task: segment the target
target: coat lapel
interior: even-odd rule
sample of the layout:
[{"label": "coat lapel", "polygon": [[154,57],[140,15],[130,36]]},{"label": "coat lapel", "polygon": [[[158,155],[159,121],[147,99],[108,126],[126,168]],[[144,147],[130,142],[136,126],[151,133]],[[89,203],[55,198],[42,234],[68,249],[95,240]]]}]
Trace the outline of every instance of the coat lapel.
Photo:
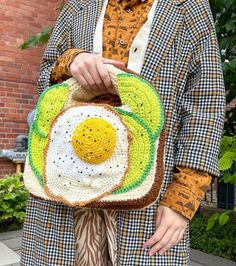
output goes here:
[{"label": "coat lapel", "polygon": [[179,7],[182,3],[181,0],[159,0],[156,7],[155,14],[153,19],[152,26],[149,37],[147,49],[145,54],[144,61],[140,74],[148,79],[152,82],[155,77],[160,71],[162,65],[167,55],[169,50],[181,24],[183,19],[183,14],[184,10]]}]

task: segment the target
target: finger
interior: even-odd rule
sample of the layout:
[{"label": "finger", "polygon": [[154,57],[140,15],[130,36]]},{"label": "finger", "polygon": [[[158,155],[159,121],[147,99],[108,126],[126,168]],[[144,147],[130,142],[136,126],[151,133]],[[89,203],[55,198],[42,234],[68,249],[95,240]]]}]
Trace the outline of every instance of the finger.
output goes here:
[{"label": "finger", "polygon": [[[100,91],[101,90],[102,92],[106,92],[107,90],[105,85],[102,79],[102,77],[101,77],[97,67],[97,61],[98,61],[96,58],[95,63],[95,67],[91,68],[90,72],[96,84]],[[104,69],[104,66],[103,67]]]},{"label": "finger", "polygon": [[175,232],[176,232],[175,229],[170,228],[170,230],[169,228],[158,242],[159,243],[155,244],[151,249],[150,248],[149,255],[152,255],[158,251],[162,248],[166,246],[172,237]]},{"label": "finger", "polygon": [[86,89],[90,89],[90,87],[88,83],[84,77],[80,74],[80,76],[79,74],[77,78],[76,76],[76,80],[78,81],[81,86],[82,87]]},{"label": "finger", "polygon": [[179,240],[179,241],[183,239],[186,228],[185,228],[180,231],[178,236]]},{"label": "finger", "polygon": [[160,226],[162,214],[163,213],[163,209],[157,208],[156,217],[156,229]]},{"label": "finger", "polygon": [[168,243],[163,247],[159,250],[159,254],[161,255],[165,252],[170,248],[177,244],[179,242],[180,238],[179,236],[180,236],[181,231],[177,230],[172,236]]},{"label": "finger", "polygon": [[[89,69],[83,68],[85,69],[81,69],[80,72],[83,77],[86,81],[88,85],[91,88],[89,89],[94,89],[99,90],[99,88],[96,83],[95,81],[88,70]],[[91,72],[91,69],[90,70]]]},{"label": "finger", "polygon": [[[171,246],[167,246],[163,248],[159,251],[160,256],[161,255],[165,252],[172,246],[172,247],[176,245],[178,243],[183,239],[183,234],[184,236],[185,229],[184,229],[177,231],[177,232],[175,236],[173,234],[173,242]],[[176,236],[177,234],[177,238]]]},{"label": "finger", "polygon": [[144,248],[154,245],[154,244],[162,239],[168,229],[165,225],[161,224],[152,236],[145,242],[143,246],[144,246]]},{"label": "finger", "polygon": [[90,87],[86,80],[84,78],[81,74],[77,74],[73,76],[79,83],[81,86],[82,87],[86,89],[90,89]]},{"label": "finger", "polygon": [[108,64],[112,64],[119,67],[125,67],[125,64],[123,62],[115,60],[110,59],[102,58],[103,63]]},{"label": "finger", "polygon": [[[158,208],[157,209],[156,216],[155,220],[156,218],[156,230],[152,237],[151,237],[144,243],[143,247],[145,248],[150,246],[155,243],[158,239],[157,240],[158,236],[155,234],[159,234],[159,230],[157,233],[157,229],[160,227],[162,218],[162,209]],[[160,235],[159,235],[160,237],[162,236]]]},{"label": "finger", "polygon": [[96,64],[97,70],[104,84],[104,85],[106,88],[108,92],[113,92],[113,91],[112,87],[113,88],[110,76],[109,75],[108,71],[104,65],[102,60],[99,58],[96,62]]}]

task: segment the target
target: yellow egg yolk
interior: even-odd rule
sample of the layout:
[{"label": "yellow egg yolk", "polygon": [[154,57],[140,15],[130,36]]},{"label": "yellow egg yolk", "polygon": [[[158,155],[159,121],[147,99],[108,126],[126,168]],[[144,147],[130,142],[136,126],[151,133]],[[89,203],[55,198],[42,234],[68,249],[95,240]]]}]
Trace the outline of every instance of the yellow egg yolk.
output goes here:
[{"label": "yellow egg yolk", "polygon": [[80,159],[89,163],[98,164],[103,162],[110,158],[114,151],[116,143],[116,129],[112,125],[112,124],[100,118],[88,118],[77,126],[74,131],[72,135],[72,145],[77,155]]}]

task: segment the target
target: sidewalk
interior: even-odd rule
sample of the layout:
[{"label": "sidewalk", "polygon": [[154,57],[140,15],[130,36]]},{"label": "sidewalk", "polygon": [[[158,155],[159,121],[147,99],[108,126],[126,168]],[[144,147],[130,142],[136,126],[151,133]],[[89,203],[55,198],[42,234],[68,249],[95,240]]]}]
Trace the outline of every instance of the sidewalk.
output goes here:
[{"label": "sidewalk", "polygon": [[[20,256],[21,244],[22,232],[23,231],[20,230],[16,231],[8,232],[4,233],[0,233],[0,266],[19,266],[20,264]],[[198,250],[192,249],[191,250],[191,256],[190,254],[191,262],[190,266],[236,266],[236,262],[224,259],[220,257],[207,254]],[[142,266],[144,265],[140,265],[138,266]]]}]

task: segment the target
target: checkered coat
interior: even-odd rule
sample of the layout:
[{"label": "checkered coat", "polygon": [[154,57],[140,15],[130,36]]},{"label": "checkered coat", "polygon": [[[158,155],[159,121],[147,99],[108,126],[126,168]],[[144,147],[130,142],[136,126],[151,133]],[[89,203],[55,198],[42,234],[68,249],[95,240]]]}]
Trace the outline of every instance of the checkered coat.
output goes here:
[{"label": "checkered coat", "polygon": [[[154,205],[144,210],[130,211],[119,211],[117,222],[117,266],[156,265],[189,265],[189,222],[182,240],[163,255],[148,256],[142,245],[155,231],[155,215],[157,207],[168,186],[173,181],[173,172],[176,165],[202,170],[219,177],[218,159],[219,145],[224,121],[225,103],[225,94],[219,50],[211,11],[207,0],[159,0],[156,9],[141,74],[155,85],[163,99],[166,112],[166,122],[167,132],[164,180],[159,198]],[[74,265],[74,254],[73,208],[45,201],[31,197],[28,204],[24,227],[22,249],[22,265]],[[70,48],[81,48],[89,51],[93,50],[93,38],[97,20],[102,8],[103,0],[71,0],[65,6],[57,20],[51,37],[43,56],[38,83],[40,92],[50,85],[50,75],[58,57]]]}]

